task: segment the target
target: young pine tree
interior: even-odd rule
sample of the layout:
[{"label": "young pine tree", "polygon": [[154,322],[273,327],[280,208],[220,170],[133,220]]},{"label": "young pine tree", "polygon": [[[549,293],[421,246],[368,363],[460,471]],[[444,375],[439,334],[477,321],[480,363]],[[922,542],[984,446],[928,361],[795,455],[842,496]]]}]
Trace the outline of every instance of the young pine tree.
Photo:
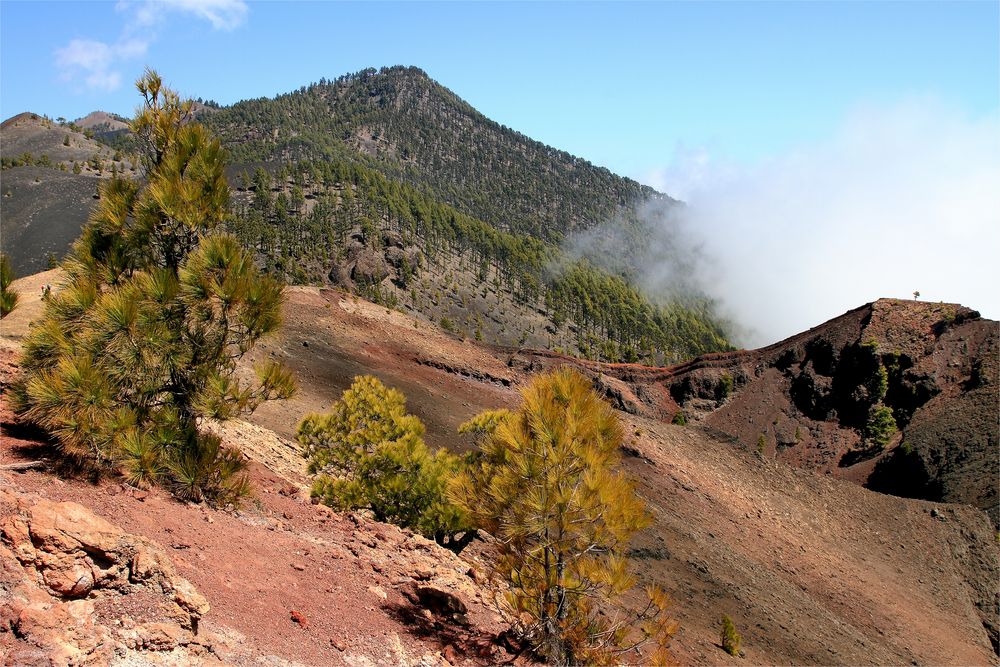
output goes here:
[{"label": "young pine tree", "polygon": [[14,279],[8,256],[0,254],[0,318],[4,317],[16,307],[19,297],[18,293],[9,288]]},{"label": "young pine tree", "polygon": [[446,485],[462,465],[461,459],[443,449],[431,452],[423,442],[425,427],[418,417],[406,413],[404,395],[396,389],[388,388],[373,376],[358,376],[327,414],[308,414],[299,426],[297,437],[309,462],[309,472],[317,475],[311,494],[325,504],[340,510],[368,509],[378,520],[413,529],[456,551],[460,551],[474,536],[464,513],[446,497]]},{"label": "young pine tree", "polygon": [[741,636],[737,631],[734,624],[728,615],[723,615],[721,622],[720,641],[723,649],[732,656],[737,657],[740,655],[740,650]]},{"label": "young pine tree", "polygon": [[[667,646],[676,626],[663,613],[669,602],[665,592],[650,587],[647,606],[637,611],[620,604],[620,597],[636,583],[627,570],[624,551],[631,535],[649,523],[649,518],[632,485],[618,469],[622,428],[613,409],[594,392],[589,381],[574,371],[565,369],[537,377],[522,393],[523,403],[516,412],[496,411],[483,413],[462,427],[482,434],[481,459],[456,478],[450,489],[453,500],[467,511],[474,525],[494,535],[499,552],[497,569],[509,585],[508,601],[522,637],[546,660],[558,665],[633,662],[655,663],[669,660]],[[649,641],[656,645],[651,655],[625,655]]]},{"label": "young pine tree", "polygon": [[191,105],[163,86],[159,75],[149,70],[136,84],[145,104],[131,125],[142,151],[143,181],[114,177],[101,187],[99,204],[63,264],[66,284],[48,300],[44,318],[27,339],[22,364],[26,375],[18,391],[21,416],[51,431],[65,457],[101,468],[119,469],[137,485],[164,481],[182,497],[197,500],[207,496],[219,502],[234,500],[247,490],[241,454],[221,447],[218,438],[198,431],[205,418],[226,419],[252,410],[264,400],[291,396],[295,387],[289,372],[273,362],[258,369],[258,381],[247,383],[235,378],[236,362],[279,325],[282,285],[258,272],[251,257],[234,239],[215,230],[227,213],[228,195],[222,146],[190,117]]}]

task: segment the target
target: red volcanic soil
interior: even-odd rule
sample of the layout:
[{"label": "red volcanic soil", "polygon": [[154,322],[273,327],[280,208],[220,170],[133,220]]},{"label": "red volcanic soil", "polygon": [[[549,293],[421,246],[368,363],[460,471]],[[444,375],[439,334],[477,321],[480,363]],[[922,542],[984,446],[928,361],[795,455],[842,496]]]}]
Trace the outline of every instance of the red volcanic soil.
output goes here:
[{"label": "red volcanic soil", "polygon": [[479,412],[512,402],[517,392],[511,387],[520,377],[488,349],[445,333],[429,323],[348,295],[338,290],[294,287],[287,290],[283,326],[279,336],[260,345],[253,353],[254,361],[268,357],[278,359],[294,370],[299,383],[299,394],[290,401],[265,405],[254,414],[253,421],[291,439],[298,423],[308,412],[327,410],[358,374],[374,374],[388,385],[396,387],[408,397],[408,408],[426,424],[428,442],[460,449],[471,445],[468,439],[457,435],[458,426]]},{"label": "red volcanic soil", "polygon": [[[506,656],[492,640],[503,624],[481,600],[491,595],[466,573],[470,565],[391,527],[330,512],[309,504],[304,491],[307,479],[289,439],[303,414],[328,407],[357,373],[372,373],[405,392],[410,410],[425,420],[429,445],[462,449],[471,444],[455,433],[457,425],[480,410],[517,404],[517,389],[533,372],[562,360],[484,347],[448,336],[426,322],[329,290],[290,288],[281,336],[254,353],[283,360],[297,372],[301,391],[294,400],[261,408],[249,422],[226,425],[225,437],[251,455],[258,501],[235,513],[178,503],[159,491],[136,495],[113,480],[97,482],[58,477],[46,469],[3,474],[2,482],[49,498],[75,500],[128,531],[152,538],[171,553],[181,575],[189,579],[213,605],[202,625],[222,637],[220,651],[239,664],[274,656],[310,664],[437,662],[439,654],[457,661],[494,662]],[[628,433],[623,460],[655,520],[634,542],[629,558],[641,582],[660,583],[674,598],[673,614],[681,623],[673,648],[681,664],[995,664],[996,656],[988,628],[997,629],[998,546],[992,525],[981,510],[877,494],[854,483],[801,469],[737,446],[732,437],[698,424],[682,428],[661,421],[649,406],[669,407],[669,384],[643,387],[637,376],[670,377],[671,370],[584,365],[614,401],[636,401],[637,414],[621,413]],[[471,628],[400,611],[406,579],[422,577],[426,568],[442,586],[453,584],[470,607]],[[41,454],[33,435],[12,426],[6,411],[0,464]],[[30,303],[4,321],[0,350],[6,349],[6,375],[16,372],[10,361],[35,307]],[[719,647],[719,619],[730,615],[743,637],[744,658],[731,658]],[[466,553],[477,572],[489,569],[480,544]],[[26,282],[27,295],[38,286]]]},{"label": "red volcanic soil", "polygon": [[[110,479],[97,481],[55,476],[47,469],[0,473],[0,483],[55,501],[75,501],[126,531],[155,541],[167,550],[179,574],[190,581],[209,601],[212,609],[201,624],[202,632],[214,636],[211,645],[214,655],[231,664],[257,664],[274,656],[306,665],[353,664],[366,660],[379,664],[419,662],[446,664],[440,653],[448,648],[479,664],[503,657],[493,639],[505,627],[468,572],[472,566],[417,535],[355,516],[337,514],[309,502],[306,489],[254,462],[250,471],[257,496],[240,511],[223,511],[177,501],[161,490],[138,491]],[[418,577],[451,590],[457,581],[470,612],[465,626],[423,615],[401,594],[401,588]],[[51,455],[31,433],[12,426],[6,405],[0,411],[5,430],[0,442],[0,465]]]}]

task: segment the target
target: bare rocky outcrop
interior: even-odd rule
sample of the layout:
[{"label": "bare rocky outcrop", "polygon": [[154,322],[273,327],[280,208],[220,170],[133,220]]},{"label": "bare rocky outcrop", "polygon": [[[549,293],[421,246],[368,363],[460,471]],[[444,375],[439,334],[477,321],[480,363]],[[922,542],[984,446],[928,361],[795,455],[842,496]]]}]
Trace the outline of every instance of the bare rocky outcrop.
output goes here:
[{"label": "bare rocky outcrop", "polygon": [[198,634],[198,622],[209,609],[208,601],[185,579],[178,575],[168,555],[156,543],[124,532],[75,502],[53,502],[33,495],[0,488],[0,644],[6,665],[110,665],[118,654],[126,652],[174,652],[176,658],[211,663],[210,643]]},{"label": "bare rocky outcrop", "polygon": [[480,573],[489,567],[482,540],[459,556],[413,531],[375,522],[358,513],[349,513],[342,520],[354,527],[352,538],[347,547],[351,555],[368,563],[379,579],[386,581],[388,590],[373,591],[378,597],[401,609],[412,604],[411,612],[418,612],[428,618],[461,624],[480,638],[495,636],[507,628],[497,611],[496,590],[483,586],[484,578]]},{"label": "bare rocky outcrop", "polygon": [[338,286],[352,288],[355,284],[366,286],[378,285],[387,279],[402,283],[406,278],[406,274],[418,268],[423,263],[423,255],[419,248],[413,245],[407,246],[399,233],[391,230],[385,231],[380,238],[373,242],[366,238],[361,228],[357,227],[352,232],[346,252],[341,260],[334,263],[330,268],[327,276],[331,283]]},{"label": "bare rocky outcrop", "polygon": [[353,265],[350,271],[350,276],[353,282],[370,285],[377,284],[383,281],[389,274],[389,268],[381,252],[366,248],[360,248],[356,250],[352,248]]}]

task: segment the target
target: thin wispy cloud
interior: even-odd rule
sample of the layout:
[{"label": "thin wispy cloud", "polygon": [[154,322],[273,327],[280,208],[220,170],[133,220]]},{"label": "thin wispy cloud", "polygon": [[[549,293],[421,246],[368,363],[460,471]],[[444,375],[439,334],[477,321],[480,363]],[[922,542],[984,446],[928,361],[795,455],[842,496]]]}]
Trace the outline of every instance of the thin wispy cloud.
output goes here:
[{"label": "thin wispy cloud", "polygon": [[63,80],[82,83],[85,88],[90,90],[110,92],[120,87],[122,78],[118,68],[121,63],[144,56],[148,48],[148,42],[137,39],[126,39],[113,44],[87,39],[74,39],[65,46],[56,50],[55,59]]},{"label": "thin wispy cloud", "polygon": [[244,0],[152,0],[130,1],[121,0],[115,7],[125,18],[120,37],[115,43],[83,38],[74,39],[54,51],[54,61],[61,80],[72,83],[72,89],[78,92],[110,92],[120,88],[123,79],[122,70],[145,56],[150,46],[156,39],[160,30],[170,15],[188,15],[207,22],[216,30],[231,31],[245,23],[249,10]]},{"label": "thin wispy cloud", "polygon": [[217,30],[231,31],[244,23],[248,13],[248,5],[242,0],[143,0],[134,2],[124,1],[118,3],[118,8],[123,11],[133,12],[135,23],[140,26],[156,26],[170,13],[188,14],[207,21]]}]

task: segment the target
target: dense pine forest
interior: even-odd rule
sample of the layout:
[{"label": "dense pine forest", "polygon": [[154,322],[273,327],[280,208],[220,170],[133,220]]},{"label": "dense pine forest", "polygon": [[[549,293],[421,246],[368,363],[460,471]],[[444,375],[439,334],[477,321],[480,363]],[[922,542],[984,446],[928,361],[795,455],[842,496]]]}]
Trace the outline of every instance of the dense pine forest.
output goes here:
[{"label": "dense pine forest", "polygon": [[[432,321],[457,334],[500,345],[540,347],[601,360],[666,363],[732,347],[709,299],[697,294],[679,297],[644,293],[637,287],[631,258],[640,256],[645,233],[640,211],[652,201],[662,211],[676,204],[669,197],[493,122],[416,67],[368,69],[275,97],[244,101],[228,107],[196,103],[196,117],[221,138],[229,153],[234,206],[228,226],[270,272],[298,284],[334,284],[382,304]],[[614,220],[615,271],[563,252],[562,247],[579,233],[599,229]],[[97,131],[95,137],[128,154],[131,148],[128,134]]]},{"label": "dense pine forest", "polygon": [[438,201],[413,186],[392,180],[362,165],[324,161],[305,161],[283,166],[272,174],[262,168],[236,175],[235,214],[230,223],[231,231],[266,260],[269,269],[295,283],[333,282],[390,307],[416,311],[450,329],[488,342],[548,347],[589,357],[618,361],[671,361],[728,347],[723,330],[712,320],[709,304],[694,302],[657,307],[621,277],[611,275],[582,260],[565,263],[558,247],[531,236],[503,231]]}]

